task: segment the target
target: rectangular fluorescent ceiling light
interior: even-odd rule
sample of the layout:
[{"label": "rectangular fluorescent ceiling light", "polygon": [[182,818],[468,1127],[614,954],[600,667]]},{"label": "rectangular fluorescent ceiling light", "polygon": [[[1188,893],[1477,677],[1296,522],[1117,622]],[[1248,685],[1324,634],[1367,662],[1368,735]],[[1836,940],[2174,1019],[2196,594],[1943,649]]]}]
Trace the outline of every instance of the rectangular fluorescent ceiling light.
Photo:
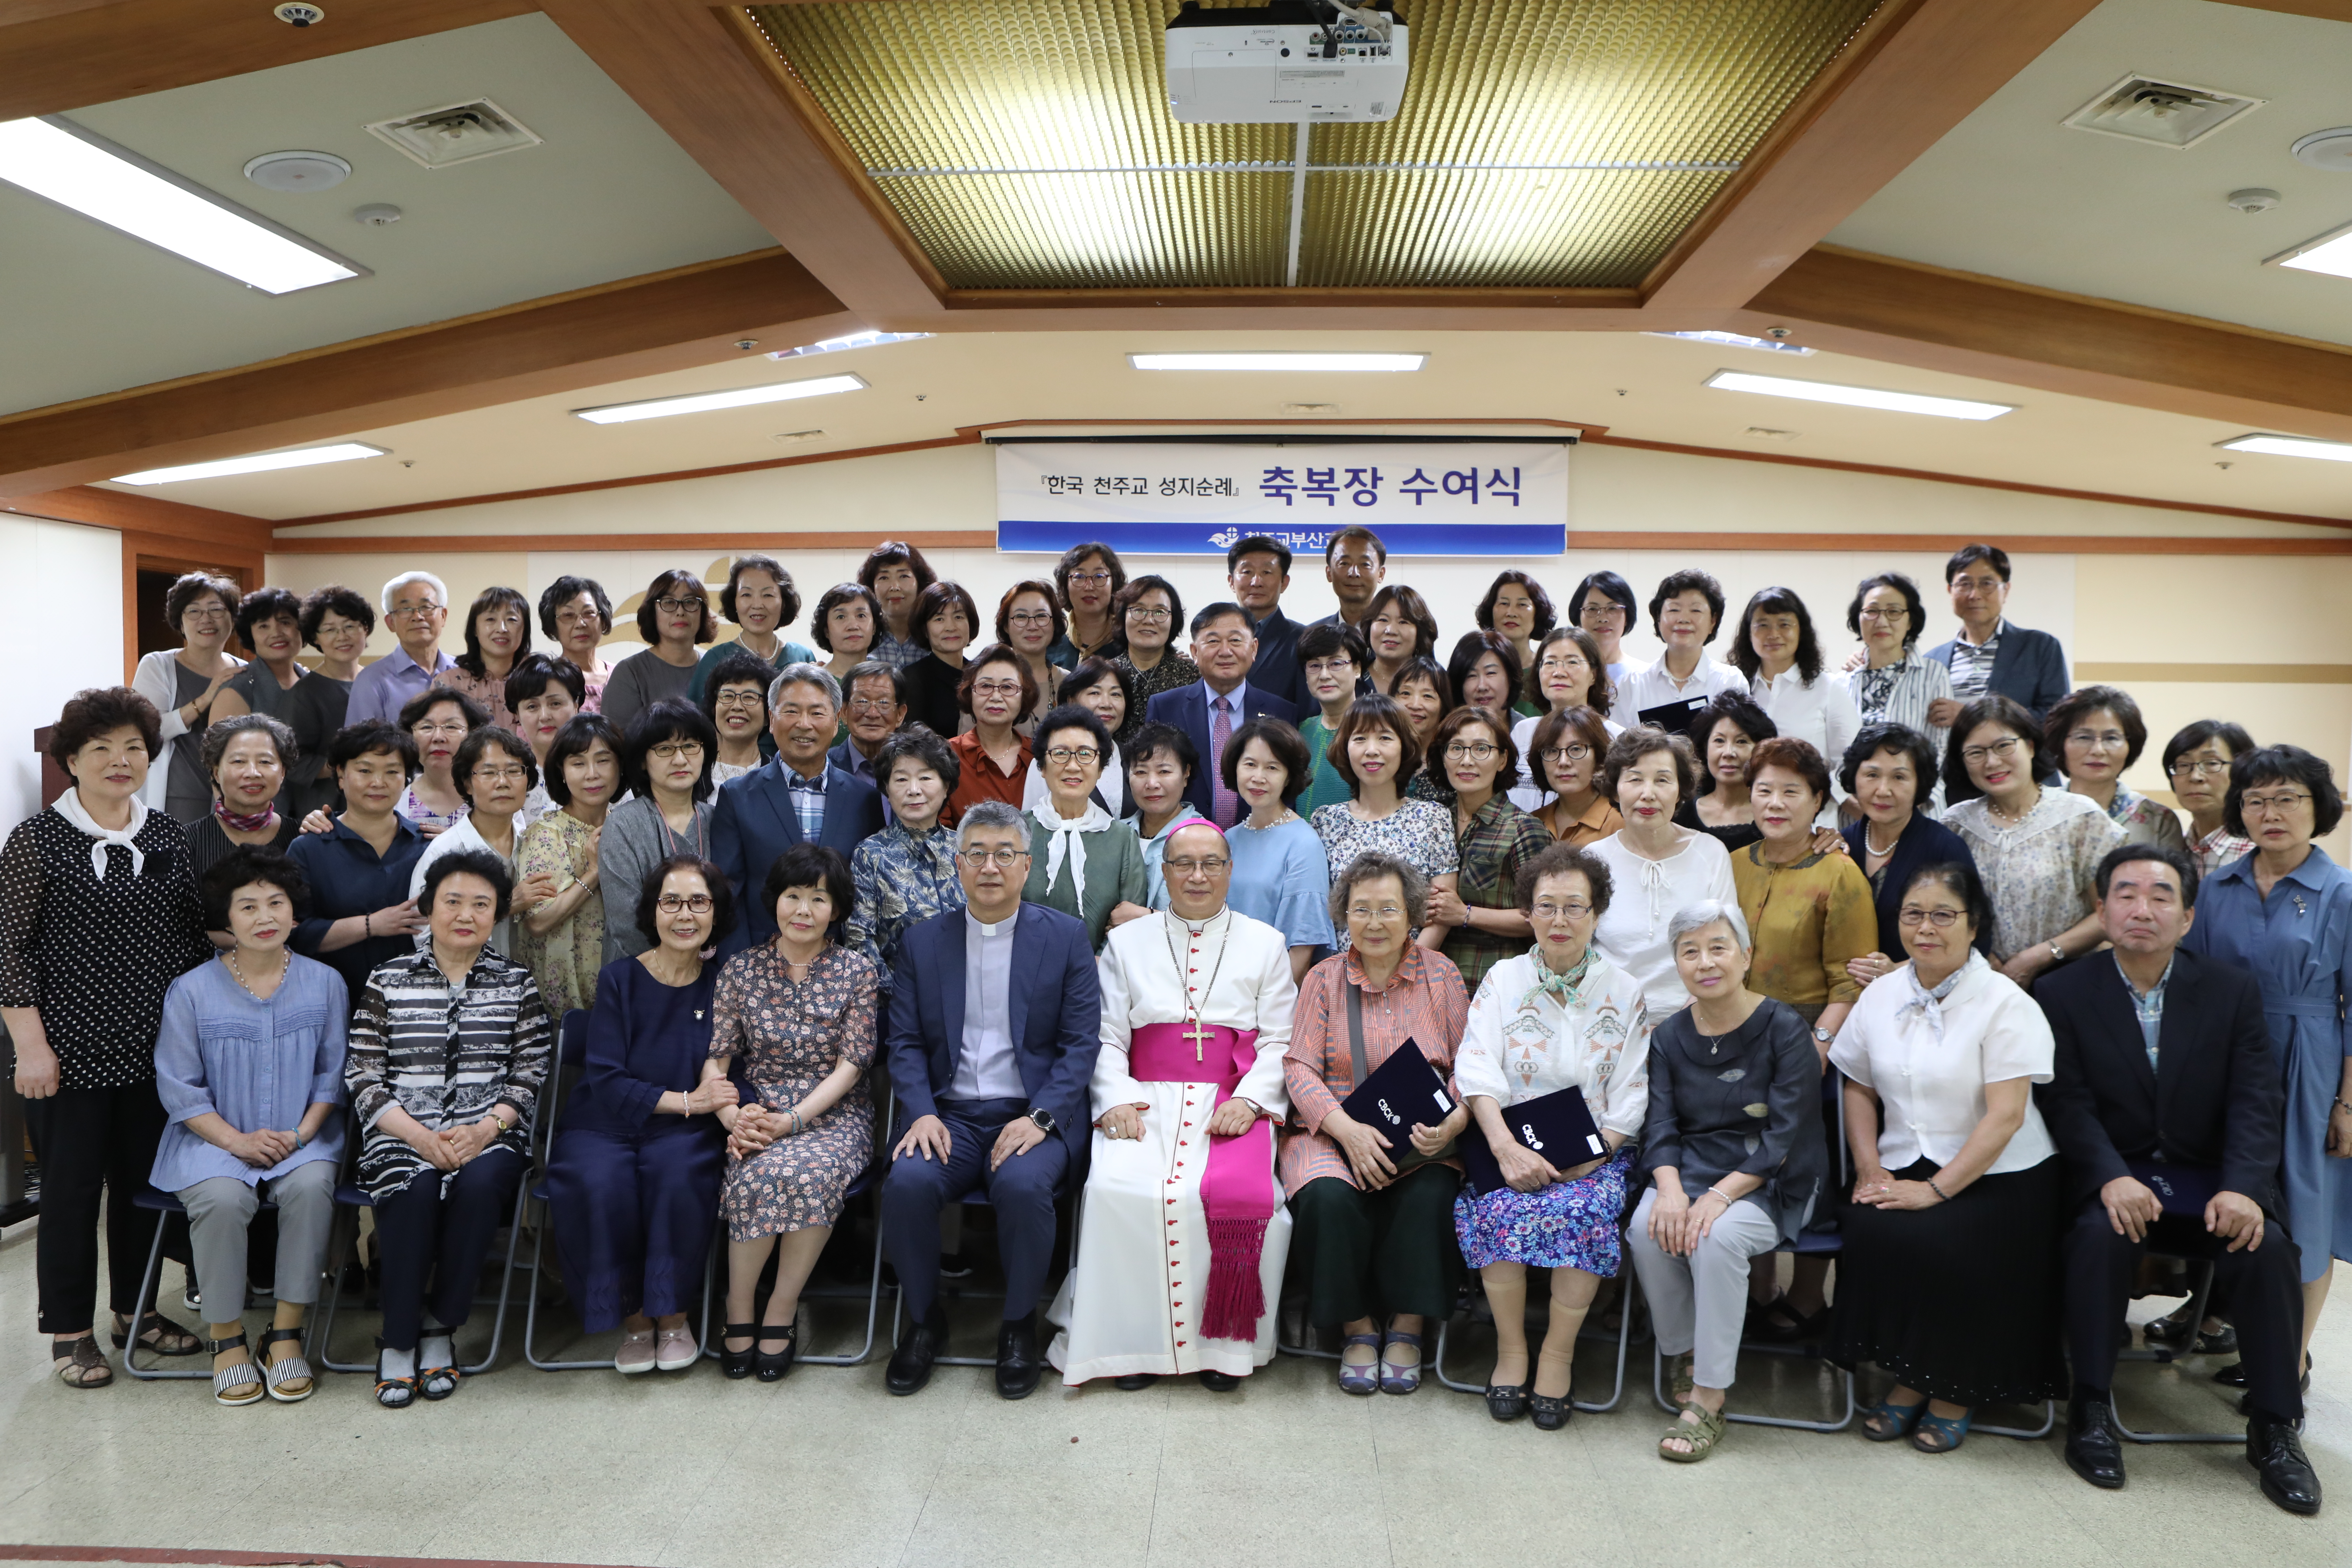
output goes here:
[{"label": "rectangular fluorescent ceiling light", "polygon": [[768,352],[764,357],[779,361],[787,359],[926,339],[934,335],[923,332],[896,332],[868,331],[783,350]]},{"label": "rectangular fluorescent ceiling light", "polygon": [[1717,330],[1694,330],[1673,331],[1646,331],[1642,335],[1647,335],[1803,356],[1810,356],[1816,352],[1810,347],[1767,338],[1759,338]]},{"label": "rectangular fluorescent ceiling light", "polygon": [[1422,369],[1428,355],[1419,353],[1246,352],[1239,353],[1133,353],[1127,356],[1132,368],[1142,370],[1205,371],[1376,372],[1414,372]]},{"label": "rectangular fluorescent ceiling light", "polygon": [[1722,369],[1704,384],[1715,389],[1753,393],[1803,400],[1970,420],[1989,420],[2012,411],[2016,405],[1862,387]]},{"label": "rectangular fluorescent ceiling light", "polygon": [[2352,225],[2324,234],[2268,259],[2269,265],[2352,279]]},{"label": "rectangular fluorescent ceiling light", "polygon": [[351,442],[320,447],[247,456],[210,462],[152,469],[115,477],[113,482],[139,487],[334,463],[386,455],[387,449],[362,443]]},{"label": "rectangular fluorescent ceiling light", "polygon": [[2352,444],[2342,443],[2263,433],[2253,433],[2217,444],[2221,449],[2259,454],[2315,458],[2336,461],[2352,461]]},{"label": "rectangular fluorescent ceiling light", "polygon": [[282,294],[368,274],[368,269],[58,116],[0,121],[0,179],[263,291]]},{"label": "rectangular fluorescent ceiling light", "polygon": [[846,374],[799,381],[572,410],[577,416],[602,426],[779,402],[864,389],[869,384],[857,375]]}]

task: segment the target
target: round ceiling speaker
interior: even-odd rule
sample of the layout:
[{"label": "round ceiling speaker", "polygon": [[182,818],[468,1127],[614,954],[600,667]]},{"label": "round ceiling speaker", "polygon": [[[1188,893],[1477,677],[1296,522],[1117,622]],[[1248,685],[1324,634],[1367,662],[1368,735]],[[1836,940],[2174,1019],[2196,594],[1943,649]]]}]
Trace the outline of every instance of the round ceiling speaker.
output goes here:
[{"label": "round ceiling speaker", "polygon": [[2305,164],[2332,172],[2352,173],[2352,126],[2314,132],[2297,140],[2292,145],[2293,155]]},{"label": "round ceiling speaker", "polygon": [[265,189],[284,193],[299,193],[328,189],[341,184],[352,172],[350,163],[331,153],[309,151],[284,151],[263,154],[247,163],[243,171],[247,179]]}]

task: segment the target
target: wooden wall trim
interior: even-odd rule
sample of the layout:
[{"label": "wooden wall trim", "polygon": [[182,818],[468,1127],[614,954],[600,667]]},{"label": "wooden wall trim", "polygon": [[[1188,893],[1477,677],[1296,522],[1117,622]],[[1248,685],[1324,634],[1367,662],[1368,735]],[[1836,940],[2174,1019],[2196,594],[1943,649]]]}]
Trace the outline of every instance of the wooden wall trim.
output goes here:
[{"label": "wooden wall trim", "polygon": [[2109,662],[2085,661],[2075,665],[2077,685],[2097,682],[2137,685],[2148,683],[2296,685],[2352,685],[2352,665],[2303,665]]},{"label": "wooden wall trim", "polygon": [[268,519],[206,508],[158,497],[81,486],[0,501],[0,511],[139,532],[149,537],[178,541],[192,548],[222,548],[257,552],[268,546],[274,524]]},{"label": "wooden wall trim", "polygon": [[[268,547],[271,554],[305,556],[423,552],[475,553],[673,550],[740,552],[782,549],[869,549],[884,533],[870,530],[852,532],[814,531],[805,533],[784,531],[516,534],[425,534],[279,538]],[[994,548],[996,536],[992,529],[970,530],[893,531],[887,535],[924,549]]]},{"label": "wooden wall trim", "polygon": [[331,56],[538,11],[537,0],[375,0],[331,5],[328,25],[296,29],[276,20],[266,0],[120,0],[21,19],[0,16],[0,121],[52,113]]}]

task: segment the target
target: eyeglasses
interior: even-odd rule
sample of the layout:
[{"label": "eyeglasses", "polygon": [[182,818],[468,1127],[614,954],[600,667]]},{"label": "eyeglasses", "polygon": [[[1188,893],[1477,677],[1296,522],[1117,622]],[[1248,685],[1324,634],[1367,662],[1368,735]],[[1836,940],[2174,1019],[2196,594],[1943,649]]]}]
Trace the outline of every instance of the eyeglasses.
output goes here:
[{"label": "eyeglasses", "polygon": [[1009,614],[1007,619],[1009,624],[1019,626],[1049,626],[1054,616],[1050,611],[1038,610],[1034,611],[1015,611]]},{"label": "eyeglasses", "polygon": [[1493,759],[1498,752],[1498,748],[1490,742],[1463,742],[1457,741],[1448,745],[1443,753],[1447,762],[1469,760],[1483,763]]},{"label": "eyeglasses", "polygon": [[1322,673],[1341,677],[1351,675],[1354,668],[1352,658],[1346,657],[1336,657],[1330,658],[1307,661],[1304,668],[1306,673],[1310,676]]},{"label": "eyeglasses", "polygon": [[1546,761],[1572,763],[1587,761],[1593,755],[1592,749],[1588,745],[1580,743],[1570,743],[1545,751],[1542,755]]},{"label": "eyeglasses", "polygon": [[1906,906],[1898,911],[1898,924],[1907,928],[1919,928],[1924,922],[1939,930],[1948,930],[1962,918],[1962,911],[1947,909],[1928,910]]},{"label": "eyeglasses", "polygon": [[854,712],[880,713],[890,711],[899,705],[895,696],[879,698],[852,696],[847,707]]},{"label": "eyeglasses", "polygon": [[2241,797],[2242,815],[2250,816],[2267,816],[2274,814],[2283,816],[2296,806],[2311,802],[2314,798],[2311,794],[2300,791],[2289,791],[2269,796],[2247,795]]},{"label": "eyeglasses", "polygon": [[2069,744],[2088,748],[2114,749],[2127,746],[2127,737],[2118,730],[2096,731],[2079,729],[2069,733],[2066,740]]},{"label": "eyeglasses", "polygon": [[1129,619],[1150,623],[1167,622],[1172,619],[1172,611],[1165,607],[1148,607],[1137,605],[1129,607],[1126,613]]},{"label": "eyeglasses", "polygon": [[999,847],[992,849],[987,848],[959,850],[958,857],[975,868],[990,867],[1008,868],[1020,860],[1029,858],[1031,852],[1027,848]]},{"label": "eyeglasses", "polygon": [[1197,872],[1204,872],[1212,875],[1223,870],[1230,865],[1229,859],[1223,858],[1207,858],[1199,859],[1168,859],[1163,861],[1163,872],[1179,876],[1190,876]]},{"label": "eyeglasses", "polygon": [[1364,559],[1336,558],[1328,563],[1329,570],[1347,576],[1360,576],[1376,574],[1382,569],[1380,563],[1368,558]]},{"label": "eyeglasses", "polygon": [[669,742],[657,744],[651,748],[648,754],[658,761],[666,763],[699,760],[704,749],[698,742]]},{"label": "eyeglasses", "polygon": [[421,721],[412,727],[412,734],[419,739],[444,736],[464,736],[467,731],[468,725],[462,720],[436,722],[428,720]]},{"label": "eyeglasses", "polygon": [[656,608],[661,613],[674,615],[683,615],[698,609],[707,608],[707,601],[693,597],[666,596],[655,601]]},{"label": "eyeglasses", "polygon": [[2020,737],[2011,736],[1994,742],[1989,746],[1967,746],[1961,750],[1963,762],[1969,764],[1981,764],[1990,756],[2007,760],[2014,757],[2023,742]]},{"label": "eyeglasses", "polygon": [[429,603],[422,605],[396,605],[387,612],[387,620],[423,619],[444,610],[445,606],[438,604]]},{"label": "eyeglasses", "polygon": [[1406,912],[1395,904],[1385,904],[1378,907],[1363,904],[1356,904],[1349,907],[1346,912],[1349,921],[1395,920],[1402,917]]},{"label": "eyeglasses", "polygon": [[603,616],[592,606],[567,606],[557,611],[554,617],[558,626],[568,626],[589,623],[603,625]]},{"label": "eyeglasses", "polygon": [[656,899],[656,907],[662,913],[673,915],[682,911],[690,911],[698,914],[709,912],[713,907],[713,899],[708,894],[683,896],[673,894],[663,894]]},{"label": "eyeglasses", "polygon": [[1621,622],[1627,620],[1628,613],[1623,607],[1613,603],[1597,604],[1588,602],[1580,614],[1579,619],[1586,624]]},{"label": "eyeglasses", "polygon": [[478,766],[470,775],[473,782],[479,784],[519,782],[528,777],[526,769],[519,765],[502,766]]},{"label": "eyeglasses", "polygon": [[1018,697],[1023,687],[1016,681],[989,680],[974,682],[972,689],[974,696]]},{"label": "eyeglasses", "polygon": [[1066,580],[1072,585],[1101,586],[1112,582],[1112,574],[1106,569],[1082,572],[1072,572]]},{"label": "eyeglasses", "polygon": [[1065,764],[1072,763],[1089,763],[1097,762],[1102,754],[1094,747],[1055,747],[1044,753],[1048,761],[1056,764]]},{"label": "eyeglasses", "polygon": [[1891,621],[1907,618],[1909,613],[1907,607],[1882,608],[1864,607],[1859,611],[1859,618],[1867,621]]},{"label": "eyeglasses", "polygon": [[764,704],[764,695],[757,690],[722,690],[714,699],[714,707],[722,708],[740,706],[757,709]]},{"label": "eyeglasses", "polygon": [[1227,649],[1238,652],[1250,645],[1254,640],[1250,634],[1237,632],[1231,634],[1210,634],[1193,638],[1193,646],[1196,650],[1210,651]]},{"label": "eyeglasses", "polygon": [[183,613],[183,619],[210,620],[225,620],[231,617],[232,612],[225,607],[215,604],[211,605],[191,606]]},{"label": "eyeglasses", "polygon": [[1534,919],[1548,921],[1559,920],[1580,920],[1592,913],[1593,906],[1588,902],[1577,900],[1556,901],[1546,900],[1537,901],[1530,911]]},{"label": "eyeglasses", "polygon": [[2227,775],[2231,768],[2231,761],[2226,759],[2185,756],[2174,760],[2168,770],[2173,777],[2195,777],[2213,775]]}]

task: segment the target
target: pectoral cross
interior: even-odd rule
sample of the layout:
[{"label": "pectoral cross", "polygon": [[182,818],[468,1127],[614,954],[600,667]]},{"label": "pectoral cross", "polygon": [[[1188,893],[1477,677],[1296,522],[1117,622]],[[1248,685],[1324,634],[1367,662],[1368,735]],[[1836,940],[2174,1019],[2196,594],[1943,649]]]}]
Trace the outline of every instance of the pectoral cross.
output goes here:
[{"label": "pectoral cross", "polygon": [[1194,1043],[1196,1051],[1196,1062],[1204,1061],[1204,1042],[1213,1037],[1212,1032],[1196,1016],[1190,1020],[1191,1026],[1188,1030],[1181,1032],[1181,1037]]}]

